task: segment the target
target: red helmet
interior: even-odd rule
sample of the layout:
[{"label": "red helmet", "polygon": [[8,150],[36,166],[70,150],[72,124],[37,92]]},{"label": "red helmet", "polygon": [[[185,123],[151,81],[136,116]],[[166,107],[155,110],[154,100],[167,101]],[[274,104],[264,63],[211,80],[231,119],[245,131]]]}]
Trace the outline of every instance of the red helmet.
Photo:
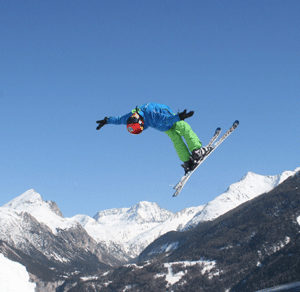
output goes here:
[{"label": "red helmet", "polygon": [[127,130],[132,134],[139,134],[143,131],[144,127],[144,122],[142,117],[136,112],[135,112],[128,118],[127,123]]}]

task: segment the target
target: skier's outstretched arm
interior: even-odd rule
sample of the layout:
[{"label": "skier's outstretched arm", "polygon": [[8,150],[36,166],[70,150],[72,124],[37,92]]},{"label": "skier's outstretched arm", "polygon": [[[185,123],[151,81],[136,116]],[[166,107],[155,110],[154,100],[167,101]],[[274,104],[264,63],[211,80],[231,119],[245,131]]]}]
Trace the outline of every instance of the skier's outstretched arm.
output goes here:
[{"label": "skier's outstretched arm", "polygon": [[129,117],[130,117],[132,113],[128,113],[122,116],[110,117],[106,117],[102,120],[99,120],[95,122],[99,124],[98,125],[96,129],[99,130],[105,125],[108,124],[117,124],[115,125],[123,124],[127,124],[127,121]]},{"label": "skier's outstretched arm", "polygon": [[105,117],[104,119],[96,121],[96,122],[98,125],[96,129],[96,130],[100,130],[105,124],[107,124],[108,117]]}]

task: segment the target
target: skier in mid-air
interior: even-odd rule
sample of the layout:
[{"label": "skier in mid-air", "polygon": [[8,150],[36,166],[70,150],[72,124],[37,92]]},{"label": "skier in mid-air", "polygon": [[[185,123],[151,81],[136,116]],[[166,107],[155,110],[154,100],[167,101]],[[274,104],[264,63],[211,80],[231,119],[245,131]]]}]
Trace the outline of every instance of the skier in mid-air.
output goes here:
[{"label": "skier in mid-air", "polygon": [[[180,160],[183,162],[182,167],[184,168],[185,174],[193,170],[201,159],[209,152],[208,148],[202,146],[201,142],[188,123],[183,120],[190,117],[194,114],[194,111],[189,111],[185,110],[179,113],[175,113],[166,105],[155,103],[147,103],[122,116],[112,117],[106,117],[103,119],[97,121],[98,125],[96,129],[99,130],[106,124],[123,124],[127,125],[127,130],[132,134],[139,134],[144,130],[151,127],[164,132],[170,137],[173,143]],[[182,138],[185,137],[186,145]]]}]

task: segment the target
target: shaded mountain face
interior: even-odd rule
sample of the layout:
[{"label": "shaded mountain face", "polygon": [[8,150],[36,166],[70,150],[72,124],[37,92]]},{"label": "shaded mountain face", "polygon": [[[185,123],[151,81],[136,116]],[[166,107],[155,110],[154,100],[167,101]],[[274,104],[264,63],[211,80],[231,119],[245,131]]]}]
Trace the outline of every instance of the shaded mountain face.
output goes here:
[{"label": "shaded mountain face", "polygon": [[92,278],[82,278],[64,291],[90,291],[91,286],[100,291],[140,291],[254,291],[268,287],[298,281],[300,277],[300,172],[289,178],[274,189],[241,205],[212,221],[202,222],[192,229],[184,232],[170,232],[157,239],[140,254],[138,264],[126,265],[103,274],[97,274]]}]

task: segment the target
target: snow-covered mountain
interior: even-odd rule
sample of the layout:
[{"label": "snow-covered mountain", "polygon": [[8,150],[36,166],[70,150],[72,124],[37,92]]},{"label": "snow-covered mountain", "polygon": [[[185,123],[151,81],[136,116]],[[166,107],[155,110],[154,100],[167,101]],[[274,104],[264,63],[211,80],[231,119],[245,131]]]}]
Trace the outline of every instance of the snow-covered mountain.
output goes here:
[{"label": "snow-covered mountain", "polygon": [[68,218],[63,218],[58,208],[54,202],[45,202],[40,195],[33,190],[29,190],[0,208],[0,252],[5,255],[8,259],[19,262],[26,266],[31,275],[33,274],[40,280],[38,285],[44,286],[43,282],[58,282],[75,273],[88,270],[93,271],[108,268],[105,263],[115,262],[97,242],[90,237],[82,226],[73,220]]},{"label": "snow-covered mountain", "polygon": [[[300,213],[300,170],[270,191],[248,201],[213,220],[201,223],[195,227],[183,232],[179,231],[168,232],[154,241],[142,252],[134,263],[115,268],[108,271],[74,279],[69,280],[63,291],[105,291],[197,291],[201,290],[210,291],[261,291],[270,290],[265,288],[288,283],[293,284],[273,289],[278,291],[282,288],[289,288],[296,291],[299,284],[299,263],[300,253],[299,249],[300,239],[299,217]],[[267,186],[272,182],[278,183],[271,178],[267,178]],[[241,186],[247,180],[243,179],[237,187]],[[251,180],[253,176],[249,174],[247,178]]]},{"label": "snow-covered mountain", "polygon": [[41,196],[35,190],[31,189],[24,193],[3,206],[2,210],[6,209],[7,210],[13,211],[17,214],[24,212],[28,213],[32,216],[39,222],[44,224],[49,227],[53,234],[57,234],[57,229],[68,229],[74,227],[77,225],[75,221],[67,218],[64,218],[58,207],[55,202],[49,201],[44,201]]},{"label": "snow-covered mountain", "polygon": [[161,208],[155,203],[147,202],[143,201],[130,208],[111,209],[99,212],[92,218],[85,215],[77,215],[72,218],[83,226],[91,237],[109,249],[110,246],[117,246],[129,258],[134,258],[149,244],[158,237],[167,232],[180,229],[189,221],[192,219],[194,215],[202,209],[202,206],[189,208],[175,214],[167,210]]},{"label": "snow-covered mountain", "polygon": [[264,176],[252,172],[248,172],[240,181],[231,185],[227,190],[227,191],[217,197],[213,200],[206,204],[201,211],[199,211],[185,227],[185,229],[192,227],[196,225],[201,222],[205,221],[212,220],[227,212],[245,202],[254,198],[259,195],[270,191],[289,177],[295,174],[300,168],[298,168],[294,171],[286,171],[281,174],[277,175]]},{"label": "snow-covered mountain", "polygon": [[[103,255],[98,257],[107,259],[108,254],[120,262],[125,262],[138,256],[149,244],[162,235],[170,231],[179,231],[188,229],[203,221],[212,220],[245,202],[263,193],[270,191],[280,183],[300,169],[293,171],[286,171],[279,175],[265,176],[249,172],[238,182],[231,185],[228,190],[205,205],[187,208],[179,212],[174,213],[159,207],[156,203],[148,202],[140,202],[132,207],[106,210],[98,212],[93,218],[86,215],[77,215],[71,218],[64,218],[54,202],[44,201],[40,195],[32,189],[9,202],[0,208],[0,239],[19,248],[25,249],[28,243],[41,251],[43,250],[44,239],[37,235],[36,230],[49,236],[59,236],[65,231],[87,232],[90,237],[84,246],[90,250],[101,249]],[[49,251],[49,258],[54,256],[62,261],[67,259],[60,253]],[[108,264],[112,264],[115,260],[110,260]]]},{"label": "snow-covered mountain", "polygon": [[[279,175],[265,176],[249,172],[238,182],[233,184],[223,193],[205,205],[187,208],[179,212],[174,213],[159,207],[156,203],[148,202],[140,202],[132,207],[106,210],[98,212],[93,218],[86,215],[79,215],[69,218],[64,218],[55,202],[43,200],[40,194],[32,189],[12,200],[0,208],[0,252],[10,259],[21,263],[26,266],[30,273],[41,280],[36,284],[43,292],[44,283],[53,283],[53,278],[57,283],[68,277],[81,273],[89,273],[106,269],[108,265],[117,265],[131,261],[138,257],[143,250],[156,239],[170,231],[185,231],[204,221],[212,220],[263,193],[268,192],[289,177],[295,174],[300,168],[293,171],[286,171]],[[165,246],[174,250],[176,246]],[[296,217],[299,223],[300,217]]]},{"label": "snow-covered mountain", "polygon": [[156,203],[142,202],[130,208],[124,208],[107,210],[97,213],[94,218],[83,215],[79,215],[72,218],[81,224],[92,238],[106,246],[110,246],[112,243],[118,246],[128,257],[133,258],[137,256],[146,246],[160,236],[170,231],[176,231],[185,230],[194,226],[203,221],[212,220],[245,202],[263,193],[270,191],[287,178],[296,173],[299,169],[293,171],[286,171],[279,175],[265,176],[249,172],[238,182],[231,185],[226,192],[220,195],[210,202],[203,206],[193,207],[187,208],[177,213],[173,213],[159,207]]},{"label": "snow-covered mountain", "polygon": [[[31,189],[11,201],[0,208],[0,239],[18,248],[25,249],[33,246],[41,251],[45,251],[45,238],[52,237],[52,238],[59,237],[62,230],[73,229],[84,230],[79,224],[68,218],[64,218],[54,202],[47,202],[43,200],[40,194]],[[49,253],[49,257],[54,257],[55,254],[58,258],[60,257],[55,252]],[[60,261],[64,261],[63,256]],[[40,236],[41,233],[44,236]]]}]

